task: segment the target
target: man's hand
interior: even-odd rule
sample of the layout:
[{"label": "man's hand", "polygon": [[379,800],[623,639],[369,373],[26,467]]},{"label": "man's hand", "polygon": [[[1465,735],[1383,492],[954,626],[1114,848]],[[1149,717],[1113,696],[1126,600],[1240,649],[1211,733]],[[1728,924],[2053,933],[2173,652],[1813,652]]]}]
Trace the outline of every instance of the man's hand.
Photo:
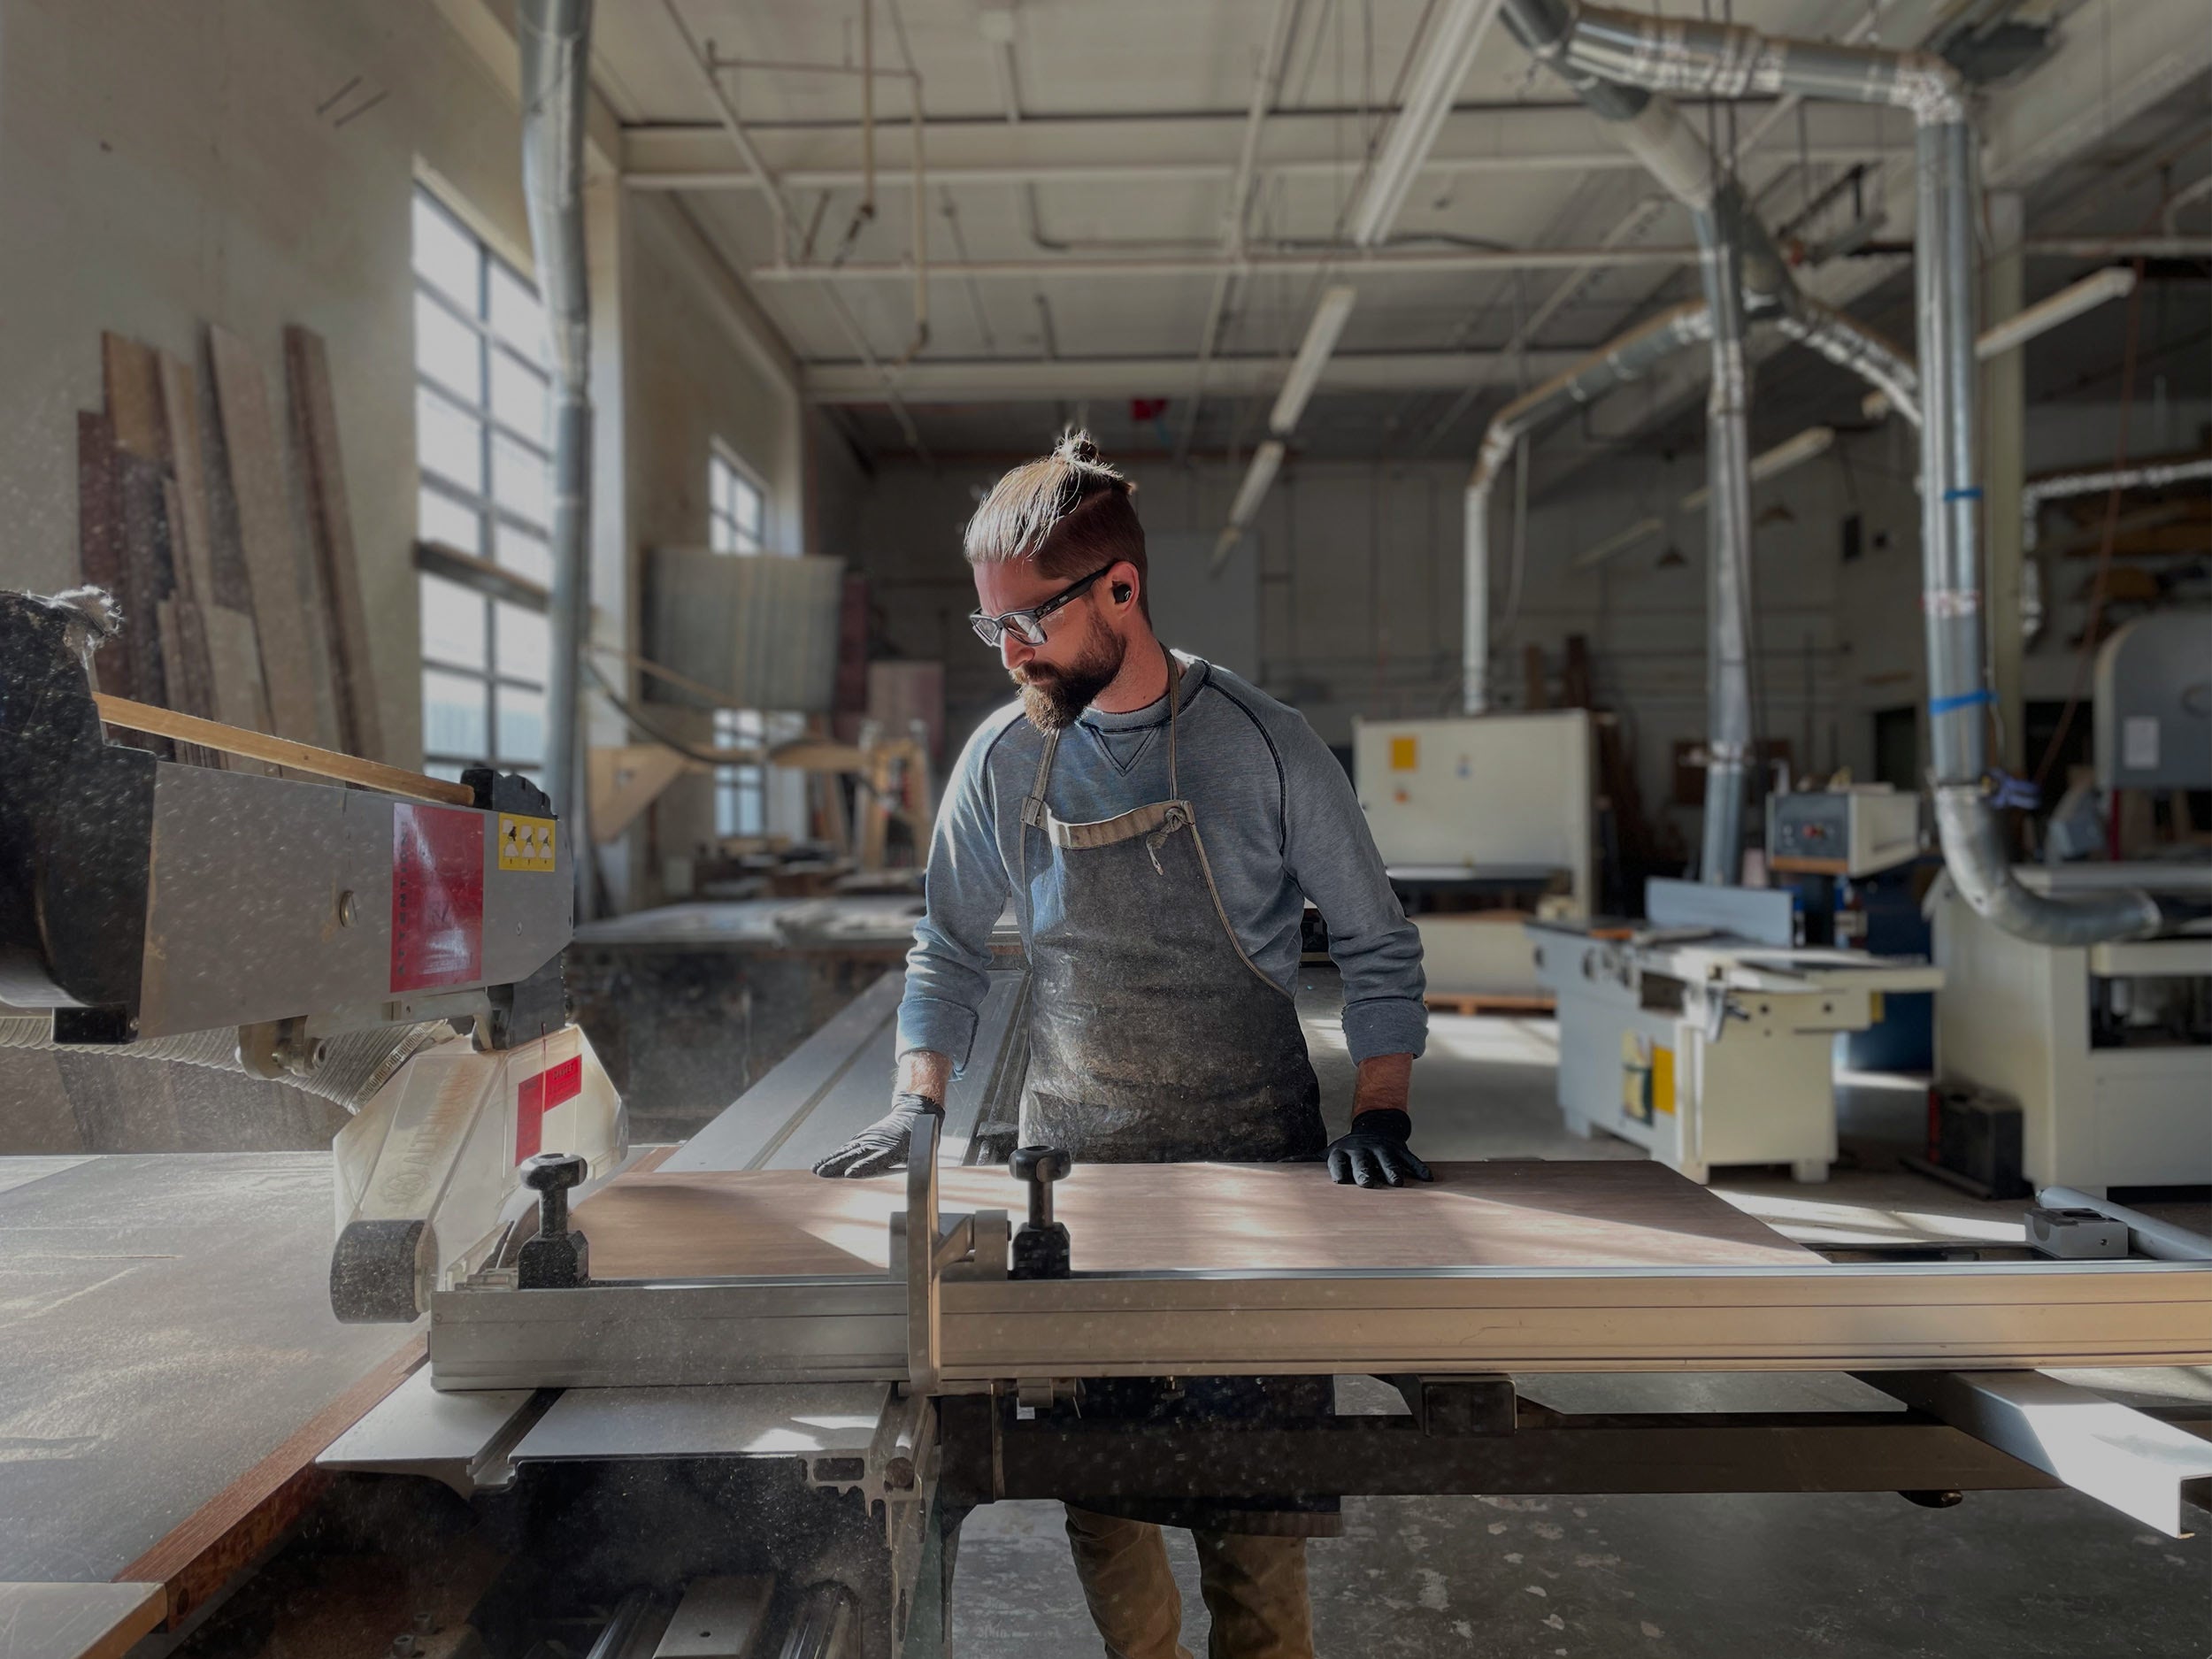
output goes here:
[{"label": "man's hand", "polygon": [[812,1172],[826,1178],[866,1179],[905,1168],[914,1125],[923,1114],[942,1116],[941,1103],[923,1094],[902,1093],[895,1096],[892,1111],[816,1164]]},{"label": "man's hand", "polygon": [[1363,1187],[1400,1187],[1409,1178],[1427,1182],[1434,1178],[1428,1166],[1409,1149],[1411,1119],[1402,1109],[1381,1108],[1357,1112],[1349,1131],[1329,1146],[1326,1156],[1332,1179],[1340,1184],[1356,1184]]}]

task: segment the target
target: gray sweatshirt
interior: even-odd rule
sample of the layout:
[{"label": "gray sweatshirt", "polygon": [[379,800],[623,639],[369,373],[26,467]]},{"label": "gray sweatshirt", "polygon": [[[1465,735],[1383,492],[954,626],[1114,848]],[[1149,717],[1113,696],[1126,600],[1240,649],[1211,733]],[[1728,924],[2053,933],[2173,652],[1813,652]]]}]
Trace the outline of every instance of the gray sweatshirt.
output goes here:
[{"label": "gray sweatshirt", "polygon": [[[1225,913],[1247,954],[1278,985],[1293,989],[1300,953],[1302,904],[1310,897],[1323,917],[1344,987],[1343,1028],[1352,1058],[1423,1051],[1426,1031],[1421,941],[1397,902],[1348,778],[1302,716],[1225,670],[1178,652],[1184,672],[1177,738],[1179,795],[1192,803]],[[917,925],[899,1016],[898,1049],[938,1051],[965,1068],[987,983],[988,937],[1010,894],[1025,941],[1032,926],[1022,864],[1021,804],[1033,784],[1045,740],[1015,703],[986,719],[963,749],[937,824],[927,870],[926,913]],[[1166,697],[1141,710],[1117,715],[1091,710],[1063,736],[1046,798],[1051,811],[1065,822],[1097,821],[1169,796]]]}]

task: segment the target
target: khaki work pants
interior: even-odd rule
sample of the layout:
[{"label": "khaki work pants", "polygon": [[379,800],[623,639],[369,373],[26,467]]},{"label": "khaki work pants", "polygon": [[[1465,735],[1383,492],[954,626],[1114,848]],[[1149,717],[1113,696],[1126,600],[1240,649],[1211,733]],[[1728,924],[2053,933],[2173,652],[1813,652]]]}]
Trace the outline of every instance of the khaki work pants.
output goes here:
[{"label": "khaki work pants", "polygon": [[[1194,1531],[1202,1595],[1211,1620],[1208,1659],[1314,1659],[1303,1538]],[[1166,1555],[1160,1526],[1086,1510],[1066,1505],[1066,1524],[1079,1578],[1109,1659],[1193,1659],[1179,1641],[1182,1603]]]}]

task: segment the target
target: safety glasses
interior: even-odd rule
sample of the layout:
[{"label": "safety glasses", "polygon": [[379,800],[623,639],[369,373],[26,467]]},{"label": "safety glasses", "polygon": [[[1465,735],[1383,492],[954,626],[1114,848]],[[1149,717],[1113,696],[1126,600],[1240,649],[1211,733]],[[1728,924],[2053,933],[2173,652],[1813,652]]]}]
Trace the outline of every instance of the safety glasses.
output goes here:
[{"label": "safety glasses", "polygon": [[1032,647],[1042,647],[1048,640],[1043,620],[1083,595],[1118,561],[1114,561],[1082,578],[1036,606],[988,617],[980,611],[972,612],[968,620],[978,637],[987,646],[996,649],[1009,631]]}]

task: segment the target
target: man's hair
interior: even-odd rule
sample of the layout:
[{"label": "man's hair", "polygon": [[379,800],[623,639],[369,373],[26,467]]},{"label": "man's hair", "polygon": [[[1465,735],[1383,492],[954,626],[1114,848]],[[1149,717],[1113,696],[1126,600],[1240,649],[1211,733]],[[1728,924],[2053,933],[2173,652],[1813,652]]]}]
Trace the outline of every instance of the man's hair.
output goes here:
[{"label": "man's hair", "polygon": [[965,557],[972,564],[1031,561],[1041,575],[1074,580],[1115,561],[1127,561],[1140,572],[1139,603],[1148,619],[1148,569],[1145,537],[1133,502],[1135,486],[1100,458],[1098,448],[1087,432],[1066,432],[1049,456],[1013,468],[1002,478],[970,520],[964,536]]}]

